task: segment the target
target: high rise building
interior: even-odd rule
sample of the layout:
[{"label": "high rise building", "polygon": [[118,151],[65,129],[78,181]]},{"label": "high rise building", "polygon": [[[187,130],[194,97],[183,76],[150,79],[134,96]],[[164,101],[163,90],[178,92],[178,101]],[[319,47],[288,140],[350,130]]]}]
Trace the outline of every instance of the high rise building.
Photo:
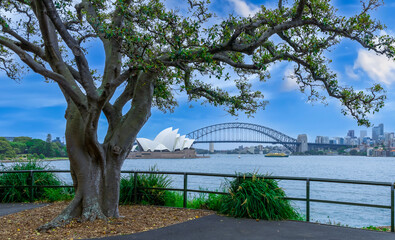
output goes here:
[{"label": "high rise building", "polygon": [[325,136],[316,136],[315,144],[316,143],[325,144],[329,144],[329,137]]},{"label": "high rise building", "polygon": [[354,138],[355,137],[355,133],[354,130],[349,130],[347,134],[348,137]]},{"label": "high rise building", "polygon": [[392,132],[390,133],[385,133],[384,136],[385,142],[384,140],[384,145],[390,147],[393,145],[394,139],[394,133]]},{"label": "high rise building", "polygon": [[384,125],[383,124],[379,124],[380,131],[380,135],[384,135]]},{"label": "high rise building", "polygon": [[372,139],[376,141],[379,139],[379,136],[384,136],[384,126],[383,124],[379,124],[378,126],[372,128]]},{"label": "high rise building", "polygon": [[361,130],[360,133],[360,139],[362,139],[366,137],[367,135],[367,131],[365,130]]}]

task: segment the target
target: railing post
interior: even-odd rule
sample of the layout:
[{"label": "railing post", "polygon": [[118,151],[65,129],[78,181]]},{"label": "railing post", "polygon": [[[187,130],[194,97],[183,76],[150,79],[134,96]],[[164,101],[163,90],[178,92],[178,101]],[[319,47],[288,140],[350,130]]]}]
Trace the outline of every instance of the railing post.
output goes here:
[{"label": "railing post", "polygon": [[395,219],[393,218],[395,218],[394,213],[394,189],[395,181],[393,184],[392,182],[391,189],[391,232],[394,232],[395,228],[394,230],[394,223]]},{"label": "railing post", "polygon": [[306,180],[306,221],[309,222],[310,220],[310,180],[308,177]]},{"label": "railing post", "polygon": [[186,208],[187,208],[187,173],[184,173],[184,181],[183,196],[183,207]]},{"label": "railing post", "polygon": [[34,198],[34,191],[33,187],[34,183],[34,173],[31,169],[30,171],[29,176],[29,183],[30,187],[29,185],[30,190],[29,188],[30,194],[30,202],[33,202]]},{"label": "railing post", "polygon": [[137,172],[134,172],[134,184],[133,193],[134,199],[134,203],[137,204]]}]

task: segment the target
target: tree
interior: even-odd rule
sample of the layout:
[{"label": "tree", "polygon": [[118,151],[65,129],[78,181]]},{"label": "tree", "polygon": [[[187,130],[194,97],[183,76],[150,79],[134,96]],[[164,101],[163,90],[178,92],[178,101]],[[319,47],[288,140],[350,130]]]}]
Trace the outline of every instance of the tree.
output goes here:
[{"label": "tree", "polygon": [[46,142],[49,143],[53,142],[52,141],[52,137],[51,134],[47,134]]},{"label": "tree", "polygon": [[42,154],[46,155],[46,142],[40,139],[33,139],[25,143],[28,148],[28,153],[31,154],[35,154],[33,153],[39,154],[44,153]]},{"label": "tree", "polygon": [[20,137],[15,137],[13,140],[13,142],[20,142],[25,143],[31,140],[33,138],[29,137],[22,136]]},{"label": "tree", "polygon": [[[394,58],[393,37],[376,35],[385,27],[369,17],[369,12],[382,4],[379,0],[370,0],[363,3],[361,12],[351,17],[339,16],[329,0],[314,0],[278,1],[278,7],[271,9],[263,7],[252,17],[242,18],[231,16],[225,20],[220,20],[210,13],[205,0],[186,0],[190,11],[183,13],[166,9],[161,0],[145,0],[139,1],[123,0],[117,1],[81,0],[74,6],[75,1],[31,0],[5,0],[0,3],[1,11],[20,18],[13,19],[1,16],[0,54],[1,68],[10,78],[19,79],[22,65],[58,84],[67,102],[65,133],[71,173],[76,191],[75,197],[67,208],[54,220],[39,229],[44,230],[64,224],[76,216],[82,221],[119,216],[118,209],[120,170],[125,158],[130,150],[138,132],[150,116],[150,110],[154,106],[163,111],[172,110],[177,104],[173,94],[177,91],[185,92],[191,101],[203,100],[216,106],[222,105],[231,114],[245,113],[250,115],[266,105],[261,92],[251,89],[248,76],[256,73],[263,82],[269,77],[268,66],[282,61],[295,63],[294,74],[301,91],[307,93],[309,100],[324,100],[327,95],[339,99],[344,107],[343,113],[350,113],[361,124],[369,125],[366,114],[376,112],[382,107],[385,97],[382,86],[375,84],[365,91],[355,91],[352,87],[340,86],[335,73],[329,68],[330,61],[324,53],[345,38],[351,39],[365,48]],[[91,69],[87,57],[87,41],[100,42],[105,54],[104,69],[100,75],[97,69]],[[237,76],[235,84],[239,94],[235,95],[199,80],[201,75],[209,75],[219,79],[230,80],[232,70]],[[103,142],[99,142],[97,136],[98,121],[103,112],[108,122],[108,130]],[[213,20],[220,23],[207,27]],[[20,62],[14,60],[16,55]]]},{"label": "tree", "polygon": [[350,153],[349,151],[350,155],[354,155],[352,156],[357,155],[358,155],[358,151],[356,149],[352,149],[351,151],[350,149]]},{"label": "tree", "polygon": [[25,153],[25,152],[27,148],[26,143],[22,142],[18,142],[17,140],[17,142],[13,141],[14,142],[9,142],[12,147],[13,149],[14,147],[15,152],[19,154],[21,154]]},{"label": "tree", "polygon": [[16,157],[16,154],[14,150],[10,144],[7,140],[0,140],[0,155],[4,155],[3,156],[8,158],[12,158]]}]

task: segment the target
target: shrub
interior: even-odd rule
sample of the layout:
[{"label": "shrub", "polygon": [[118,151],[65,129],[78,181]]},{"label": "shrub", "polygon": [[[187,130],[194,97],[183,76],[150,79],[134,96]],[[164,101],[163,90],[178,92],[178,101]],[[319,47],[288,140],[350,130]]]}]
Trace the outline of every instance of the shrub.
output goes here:
[{"label": "shrub", "polygon": [[271,179],[267,179],[263,177],[259,178],[255,173],[247,173],[232,181],[228,181],[227,184],[230,195],[226,195],[222,197],[222,204],[220,208],[220,212],[234,217],[246,217],[256,219],[274,220],[291,219],[300,219],[301,217],[294,208],[290,205],[289,201],[284,199],[286,195],[282,189],[278,187],[278,181]]},{"label": "shrub", "polygon": [[[141,188],[169,188],[172,182],[168,175],[161,174],[137,174],[137,186],[140,188],[137,188],[137,203],[156,205],[165,205],[167,190],[144,189]],[[133,202],[134,198],[134,175],[130,173],[129,177],[122,178],[120,184],[120,204],[129,204]],[[158,171],[157,167],[154,166],[149,169],[149,171]]]},{"label": "shrub", "polygon": [[[72,198],[72,190],[64,188],[33,188],[33,201],[40,200],[52,201],[67,200]],[[29,188],[22,188],[17,187],[13,188],[0,188],[0,202],[30,202],[31,192]],[[4,173],[0,175],[0,186],[23,186],[30,185],[30,173]],[[7,167],[3,167],[2,171],[34,170],[49,170],[50,168],[39,161],[32,160],[27,162],[19,162]],[[47,185],[65,185],[54,173],[44,172],[38,172],[34,174],[34,185],[42,186]]]}]

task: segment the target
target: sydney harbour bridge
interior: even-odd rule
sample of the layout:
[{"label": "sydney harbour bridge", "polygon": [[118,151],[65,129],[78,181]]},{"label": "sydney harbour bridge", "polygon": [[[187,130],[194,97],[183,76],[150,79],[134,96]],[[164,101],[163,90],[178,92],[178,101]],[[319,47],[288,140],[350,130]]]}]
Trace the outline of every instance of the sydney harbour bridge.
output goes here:
[{"label": "sydney harbour bridge", "polygon": [[351,145],[335,144],[308,143],[306,134],[299,135],[297,139],[289,136],[281,132],[268,127],[256,124],[235,122],[230,123],[224,123],[203,127],[187,134],[186,137],[195,139],[195,144],[202,143],[249,143],[272,144],[280,144],[287,148],[290,152],[303,152],[308,150],[324,148],[325,149],[330,149],[334,150],[343,147],[351,147]]}]

